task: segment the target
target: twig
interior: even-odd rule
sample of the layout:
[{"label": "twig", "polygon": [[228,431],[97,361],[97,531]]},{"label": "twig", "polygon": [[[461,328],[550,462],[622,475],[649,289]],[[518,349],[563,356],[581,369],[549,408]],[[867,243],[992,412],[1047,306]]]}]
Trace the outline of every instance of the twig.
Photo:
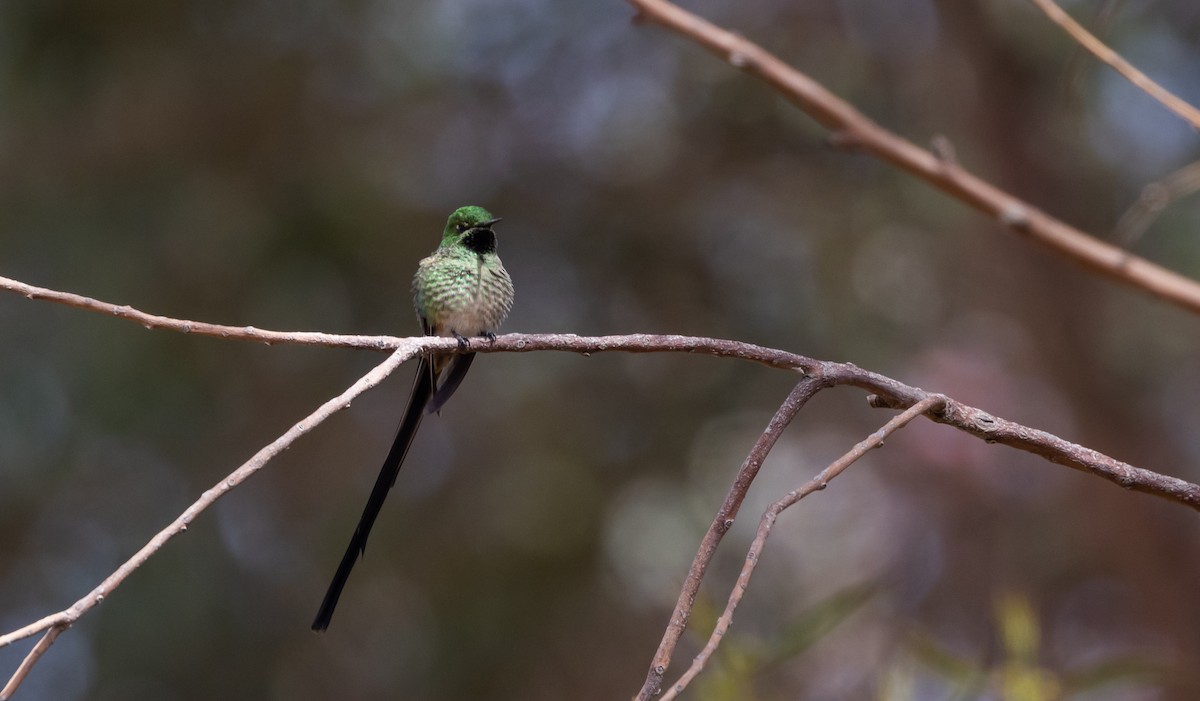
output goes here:
[{"label": "twig", "polygon": [[[1094,475],[1128,490],[1150,494],[1200,511],[1200,486],[1183,480],[1133,466],[1091,449],[1065,440],[1047,432],[1025,426],[990,414],[947,397],[945,409],[930,416],[934,421],[948,425],[981,438],[987,443],[1003,445],[1035,454],[1051,462]],[[924,391],[848,364],[839,364],[840,377],[830,378],[834,383],[853,385],[879,393],[871,399],[873,407],[906,408],[930,395]]]},{"label": "twig", "polygon": [[1110,66],[1137,87],[1159,102],[1191,125],[1193,129],[1200,129],[1200,111],[1161,86],[1140,71],[1093,35],[1051,0],[1031,0],[1049,19],[1059,25],[1077,42],[1100,60]]},{"label": "twig", "polygon": [[0,701],[8,701],[16,690],[24,680],[41,656],[48,650],[60,633],[69,627],[70,623],[62,623],[51,626],[39,641],[23,660],[16,671],[0,692]]},{"label": "twig", "polygon": [[267,331],[250,326],[230,326],[172,318],[143,312],[127,305],[119,305],[72,293],[43,288],[0,276],[0,290],[10,291],[32,300],[50,301],[72,307],[125,319],[139,324],[148,329],[162,329],[197,335],[258,342],[270,345],[281,343],[311,345],[366,348],[377,350],[392,350],[399,346],[398,340],[390,337],[328,334],[324,333]]},{"label": "twig", "polygon": [[1166,207],[1176,200],[1183,198],[1200,190],[1200,161],[1196,161],[1175,171],[1160,179],[1146,185],[1142,190],[1138,199],[1119,219],[1115,229],[1115,241],[1128,250],[1132,248]]},{"label": "twig", "polygon": [[813,492],[824,490],[827,484],[852,464],[874,449],[882,446],[884,440],[918,416],[936,409],[947,401],[942,395],[931,395],[893,418],[799,488],[790,492],[767,508],[763,515],[739,576],[729,596],[725,610],[719,618],[704,648],[694,659],[688,670],[662,696],[662,701],[670,701],[683,691],[702,670],[732,624],[734,612],[748,588],[751,577],[764,551],[766,541],[778,517],[782,512]]},{"label": "twig", "polygon": [[838,145],[857,148],[914,175],[994,219],[1013,232],[1025,236],[1109,278],[1133,286],[1193,312],[1200,312],[1200,283],[1095,238],[1043,212],[952,163],[884,129],[810,77],[794,69],[763,48],[665,0],[627,0],[639,12],[638,20],[653,22],[688,38],[743,71],[760,79],[832,132],[832,141]]},{"label": "twig", "polygon": [[743,463],[724,501],[706,532],[691,565],[677,601],[638,698],[648,699],[657,694],[678,642],[686,628],[701,582],[721,540],[731,527],[745,497],[762,464],[782,433],[812,396],[829,385],[822,378],[817,376],[806,376],[792,391],[774,415]]},{"label": "twig", "polygon": [[[128,305],[117,305],[76,294],[39,287],[0,276],[0,289],[16,293],[32,300],[49,301],[130,321],[151,329],[171,330],[187,334],[256,342],[272,345],[286,344],[352,348],[380,351],[392,351],[402,347],[413,347],[419,352],[459,352],[463,350],[453,338],[423,336],[409,337],[346,335],[315,332],[265,330],[250,326],[230,326],[172,318],[138,310]],[[801,370],[817,361],[796,354],[737,341],[686,336],[637,334],[595,337],[580,337],[573,334],[508,334],[497,338],[495,343],[477,344],[469,350],[476,352],[521,352],[555,350],[586,354],[609,351],[638,352],[684,352],[742,359],[775,367]]]},{"label": "twig", "polygon": [[132,573],[160,549],[167,541],[185,531],[192,520],[223,496],[257,471],[296,440],[337,411],[347,408],[355,397],[379,383],[404,362],[418,353],[416,346],[406,346],[399,349],[338,396],[329,400],[258,452],[249,460],[208,490],[180,515],[89,593],[68,608],[0,637],[0,648],[43,631],[49,631],[24,661],[5,687],[4,693],[10,695],[26,676],[33,665],[58,634],[100,603]]}]

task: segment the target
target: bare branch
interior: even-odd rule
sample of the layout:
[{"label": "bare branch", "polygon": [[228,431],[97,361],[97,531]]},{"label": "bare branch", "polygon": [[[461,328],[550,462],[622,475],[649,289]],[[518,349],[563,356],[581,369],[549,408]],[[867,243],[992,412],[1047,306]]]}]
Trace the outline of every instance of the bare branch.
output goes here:
[{"label": "bare branch", "polygon": [[936,410],[947,401],[942,395],[931,395],[893,418],[799,488],[790,492],[767,508],[764,513],[740,574],[729,596],[725,610],[719,618],[704,648],[694,659],[688,670],[662,696],[663,701],[675,699],[702,670],[732,624],[734,612],[748,588],[751,577],[764,551],[766,541],[780,513],[811,493],[825,489],[828,483],[852,464],[874,449],[882,446],[885,439],[920,415]]},{"label": "bare branch", "polygon": [[721,540],[731,527],[749,488],[767,456],[784,430],[812,396],[829,385],[821,377],[807,375],[792,391],[774,415],[743,463],[724,501],[705,534],[691,565],[665,632],[637,699],[648,699],[657,694],[678,642],[687,625],[701,582]]},{"label": "bare branch", "polygon": [[1152,97],[1191,125],[1193,129],[1200,129],[1200,111],[1158,84],[1140,71],[1093,35],[1051,0],[1031,0],[1046,16],[1061,27],[1077,42],[1100,60],[1110,66],[1137,87]]},{"label": "bare branch", "polygon": [[[1200,511],[1200,486],[1183,480],[1133,466],[1091,449],[1065,440],[1047,432],[1032,428],[993,415],[947,397],[945,409],[930,415],[933,420],[962,430],[993,444],[1003,445],[1035,454],[1051,462],[1094,475],[1128,490],[1150,494]],[[929,395],[919,389],[915,395],[909,392],[912,388],[903,385],[902,393],[872,398],[872,404],[878,407],[901,408],[910,406]],[[873,376],[866,382],[846,378],[845,383],[889,394],[881,388],[893,384],[893,380],[851,366],[852,372]]]},{"label": "bare branch", "polygon": [[70,626],[66,623],[60,623],[50,627],[39,641],[23,660],[16,671],[0,692],[0,701],[8,701],[44,653],[48,650],[60,633]]},{"label": "bare branch", "polygon": [[185,531],[193,519],[257,471],[296,440],[339,410],[347,408],[353,399],[380,382],[404,362],[419,353],[415,346],[406,346],[399,349],[342,393],[328,401],[259,451],[249,460],[208,490],[180,515],[89,593],[68,608],[0,637],[0,648],[43,631],[49,631],[26,659],[4,688],[10,696],[37,660],[58,634],[100,603],[132,573],[160,549],[167,541]]},{"label": "bare branch", "polygon": [[830,131],[833,144],[859,149],[914,175],[994,219],[1015,233],[1026,236],[1058,253],[1118,282],[1131,285],[1193,312],[1200,312],[1200,283],[1095,238],[1047,214],[950,162],[884,129],[810,77],[793,68],[759,46],[665,0],[627,0],[639,12],[638,19],[658,24],[695,42],[742,71],[759,78]]},{"label": "bare branch", "polygon": [[1200,190],[1200,161],[1196,161],[1175,171],[1156,181],[1149,183],[1143,188],[1137,201],[1121,216],[1115,228],[1115,239],[1118,244],[1130,250],[1140,239],[1144,233],[1170,204]]},{"label": "bare branch", "polygon": [[[0,276],[0,290],[11,291],[33,300],[49,301],[138,323],[148,329],[160,329],[225,339],[256,341],[267,345],[290,344],[353,348],[381,351],[392,351],[402,347],[412,347],[418,352],[459,352],[463,351],[454,338],[424,336],[410,337],[345,335],[316,332],[291,332],[267,330],[248,326],[230,326],[172,318],[138,310],[128,305],[118,305],[75,294],[35,286]],[[477,344],[470,349],[474,352],[512,352],[558,350],[587,354],[607,351],[642,352],[684,352],[743,359],[779,368],[802,369],[818,361],[795,354],[736,341],[685,336],[640,334],[598,337],[580,337],[573,334],[548,334],[530,335],[511,334],[496,338],[496,343]]]},{"label": "bare branch", "polygon": [[[221,338],[253,341],[271,345],[281,343],[328,346],[368,348],[376,350],[393,350],[400,345],[389,337],[341,335],[311,332],[285,332],[264,330],[249,326],[237,327],[165,317],[140,311],[128,305],[119,305],[76,294],[34,286],[9,278],[0,276],[0,289],[14,292],[32,300],[45,300],[132,321],[148,329],[160,329],[177,331],[182,333]],[[380,343],[383,338],[394,342]]]}]

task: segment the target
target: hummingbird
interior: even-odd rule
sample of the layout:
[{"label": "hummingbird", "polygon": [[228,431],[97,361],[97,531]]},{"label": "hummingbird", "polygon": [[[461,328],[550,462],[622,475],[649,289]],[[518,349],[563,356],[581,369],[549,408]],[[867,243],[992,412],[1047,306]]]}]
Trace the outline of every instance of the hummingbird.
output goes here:
[{"label": "hummingbird", "polygon": [[[470,349],[469,337],[480,336],[494,342],[495,333],[510,311],[514,297],[513,284],[497,253],[496,235],[491,227],[501,220],[479,206],[464,206],[454,211],[447,221],[440,246],[429,256],[421,260],[412,283],[415,310],[425,335],[451,336],[457,339],[460,351]],[[474,358],[474,352],[423,355],[419,362],[408,404],[392,444],[349,544],[312,624],[313,631],[327,630],[339,598],[357,558],[365,552],[366,540],[387,495],[394,483],[424,414],[438,412],[461,383]]]}]

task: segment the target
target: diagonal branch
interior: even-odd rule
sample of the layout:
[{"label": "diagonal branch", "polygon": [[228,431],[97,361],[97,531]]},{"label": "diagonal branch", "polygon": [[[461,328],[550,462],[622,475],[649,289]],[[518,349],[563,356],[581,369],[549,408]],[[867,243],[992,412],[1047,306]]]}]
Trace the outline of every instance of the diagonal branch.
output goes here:
[{"label": "diagonal branch", "polygon": [[399,349],[342,393],[326,402],[258,452],[249,460],[205,492],[178,517],[154,536],[145,545],[90,592],[69,607],[0,637],[0,648],[46,630],[46,634],[26,658],[0,694],[0,701],[8,699],[58,634],[99,604],[172,538],[184,532],[195,517],[256,472],[296,440],[339,410],[347,408],[353,399],[379,383],[404,362],[419,353],[416,347],[406,346]]},{"label": "diagonal branch", "polygon": [[[1087,447],[1065,440],[1047,432],[1010,421],[947,397],[944,409],[930,414],[931,419],[971,434],[989,443],[1003,445],[1037,455],[1050,462],[1094,475],[1128,490],[1150,494],[1200,511],[1200,485],[1130,465]],[[930,395],[925,392],[848,364],[848,374],[838,384],[849,384],[878,392],[877,396],[871,398],[872,407],[906,408]]]},{"label": "diagonal branch", "polygon": [[1200,191],[1200,161],[1195,161],[1143,187],[1138,199],[1120,218],[1115,228],[1115,242],[1127,249],[1133,248],[1145,232],[1168,206],[1178,200]]},{"label": "diagonal branch", "polygon": [[725,499],[705,534],[691,565],[672,614],[639,695],[637,699],[648,699],[657,694],[678,642],[686,628],[702,580],[721,540],[731,527],[745,497],[762,464],[782,433],[812,396],[829,385],[822,378],[815,376],[807,376],[798,383],[772,418],[743,463]]},{"label": "diagonal branch", "polygon": [[742,569],[729,596],[725,610],[719,618],[704,648],[694,659],[688,670],[662,696],[663,701],[669,701],[677,697],[703,669],[732,624],[734,611],[748,588],[751,577],[764,551],[766,541],[778,517],[782,512],[813,492],[824,490],[829,482],[872,450],[882,446],[885,439],[920,415],[937,410],[947,399],[940,395],[931,395],[893,418],[799,488],[790,492],[769,506],[762,516],[756,535],[750,547]]},{"label": "diagonal branch", "polygon": [[739,69],[761,80],[829,130],[836,145],[857,148],[910,173],[998,221],[1013,232],[1029,238],[1102,275],[1137,288],[1193,312],[1200,312],[1200,283],[1095,238],[1043,212],[969,172],[950,159],[939,157],[883,128],[810,77],[794,69],[758,45],[716,25],[665,0],[627,0],[639,12],[638,18],[663,26],[695,42]]},{"label": "diagonal branch", "polygon": [[1161,86],[1143,73],[1093,35],[1051,0],[1031,0],[1048,18],[1057,24],[1082,46],[1098,59],[1111,67],[1137,87],[1159,102],[1191,125],[1193,129],[1200,129],[1200,111]]},{"label": "diagonal branch", "polygon": [[23,660],[16,671],[0,692],[0,701],[8,701],[44,653],[48,650],[60,633],[70,626],[66,623],[52,625]]}]

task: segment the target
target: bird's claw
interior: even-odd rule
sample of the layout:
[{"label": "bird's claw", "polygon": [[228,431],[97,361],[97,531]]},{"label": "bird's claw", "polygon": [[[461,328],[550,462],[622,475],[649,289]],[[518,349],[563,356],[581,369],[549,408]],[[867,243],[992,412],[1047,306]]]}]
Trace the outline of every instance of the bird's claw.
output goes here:
[{"label": "bird's claw", "polygon": [[470,346],[470,340],[454,331],[453,335],[456,340],[459,350],[469,350]]},{"label": "bird's claw", "polygon": [[495,333],[491,331],[485,331],[481,333],[481,336],[488,340],[489,344],[494,345],[497,337]]}]

